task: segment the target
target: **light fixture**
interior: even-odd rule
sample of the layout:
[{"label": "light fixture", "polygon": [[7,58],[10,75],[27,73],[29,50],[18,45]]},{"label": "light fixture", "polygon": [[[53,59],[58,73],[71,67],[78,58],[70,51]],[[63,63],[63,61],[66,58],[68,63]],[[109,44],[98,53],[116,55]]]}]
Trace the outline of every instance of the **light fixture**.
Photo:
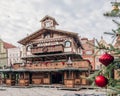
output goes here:
[{"label": "light fixture", "polygon": [[72,66],[72,61],[70,57],[69,58],[67,64],[69,67]]}]

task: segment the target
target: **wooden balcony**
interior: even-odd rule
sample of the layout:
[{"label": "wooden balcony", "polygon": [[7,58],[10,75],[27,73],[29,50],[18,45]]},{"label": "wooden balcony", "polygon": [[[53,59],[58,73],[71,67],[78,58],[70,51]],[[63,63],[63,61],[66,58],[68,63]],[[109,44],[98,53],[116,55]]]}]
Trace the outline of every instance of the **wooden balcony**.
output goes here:
[{"label": "wooden balcony", "polygon": [[33,54],[44,53],[57,52],[63,52],[64,50],[64,49],[63,45],[54,45],[56,46],[51,46],[39,47],[31,48],[31,53]]},{"label": "wooden balcony", "polygon": [[[61,69],[69,67],[68,66],[67,62],[41,62],[37,64],[25,64],[25,68],[28,69]],[[71,65],[72,68],[90,68],[90,64],[86,61],[74,61]]]}]

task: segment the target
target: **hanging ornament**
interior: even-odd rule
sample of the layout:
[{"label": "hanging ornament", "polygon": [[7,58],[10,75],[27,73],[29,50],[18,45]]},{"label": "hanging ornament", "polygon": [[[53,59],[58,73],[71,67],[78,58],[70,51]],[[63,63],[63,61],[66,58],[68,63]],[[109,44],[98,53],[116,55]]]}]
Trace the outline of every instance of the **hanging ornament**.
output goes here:
[{"label": "hanging ornament", "polygon": [[62,62],[62,65],[65,65],[65,62]]},{"label": "hanging ornament", "polygon": [[100,75],[96,77],[95,80],[95,84],[99,87],[105,87],[108,83],[108,79],[105,77],[101,75]]},{"label": "hanging ornament", "polygon": [[103,65],[107,66],[114,61],[114,57],[111,55],[107,53],[103,54],[99,59],[99,60]]}]

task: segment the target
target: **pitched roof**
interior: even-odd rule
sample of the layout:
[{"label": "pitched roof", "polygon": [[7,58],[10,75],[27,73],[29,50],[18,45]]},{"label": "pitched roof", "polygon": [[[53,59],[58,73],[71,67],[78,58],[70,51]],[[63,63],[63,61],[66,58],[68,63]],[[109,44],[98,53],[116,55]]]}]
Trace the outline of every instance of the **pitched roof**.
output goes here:
[{"label": "pitched roof", "polygon": [[59,33],[71,36],[72,37],[73,37],[77,44],[82,47],[81,44],[80,39],[79,41],[78,33],[72,32],[62,30],[54,29],[44,28],[42,29],[41,29],[36,32],[35,32],[32,34],[26,37],[19,41],[17,42],[24,45],[25,45],[31,40],[35,38],[44,32],[49,31],[56,32],[54,33]]},{"label": "pitched roof", "polygon": [[11,48],[15,48],[17,47],[9,43],[3,41],[3,44],[5,49]]},{"label": "pitched roof", "polygon": [[83,40],[87,40],[88,42],[88,38],[84,37],[80,39]]}]

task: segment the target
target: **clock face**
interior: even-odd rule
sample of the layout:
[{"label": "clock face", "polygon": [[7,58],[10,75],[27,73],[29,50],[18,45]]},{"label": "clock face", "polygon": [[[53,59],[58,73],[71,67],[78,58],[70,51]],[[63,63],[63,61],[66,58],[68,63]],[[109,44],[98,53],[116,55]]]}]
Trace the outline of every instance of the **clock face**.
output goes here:
[{"label": "clock face", "polygon": [[66,41],[65,43],[65,47],[70,47],[71,46],[71,42],[70,41]]},{"label": "clock face", "polygon": [[45,27],[51,27],[51,22],[45,22]]}]

